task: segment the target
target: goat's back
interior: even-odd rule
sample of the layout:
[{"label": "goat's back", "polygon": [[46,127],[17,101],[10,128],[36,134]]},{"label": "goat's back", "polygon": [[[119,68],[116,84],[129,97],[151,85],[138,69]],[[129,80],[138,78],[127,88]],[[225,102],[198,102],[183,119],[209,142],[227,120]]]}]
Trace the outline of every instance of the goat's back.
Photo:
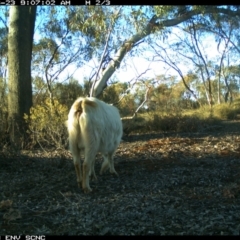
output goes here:
[{"label": "goat's back", "polygon": [[92,97],[86,98],[79,97],[74,103],[71,108],[68,118],[68,130],[71,132],[74,128],[78,133],[78,138],[79,143],[82,147],[98,151],[103,153],[114,152],[118,146],[121,140],[122,134],[122,124],[119,113],[118,109],[97,99]]}]

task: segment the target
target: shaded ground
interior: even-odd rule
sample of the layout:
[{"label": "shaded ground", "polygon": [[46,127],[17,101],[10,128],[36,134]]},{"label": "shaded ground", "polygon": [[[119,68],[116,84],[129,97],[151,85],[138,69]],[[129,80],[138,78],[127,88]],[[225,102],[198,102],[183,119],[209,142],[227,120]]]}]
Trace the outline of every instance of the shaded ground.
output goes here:
[{"label": "shaded ground", "polygon": [[107,173],[100,177],[99,173],[101,161],[99,157],[96,163],[96,171],[99,181],[90,183],[94,192],[85,195],[77,186],[76,177],[70,153],[67,157],[59,153],[57,158],[55,152],[46,154],[41,152],[29,153],[24,153],[20,156],[8,157],[4,155],[0,156],[0,235],[33,235],[37,234],[46,235],[180,235],[184,234],[199,235],[239,235],[240,227],[240,122],[225,122],[221,125],[215,126],[207,131],[193,134],[180,133],[131,135],[121,144],[116,154],[115,161],[115,168],[119,174],[119,178]]}]

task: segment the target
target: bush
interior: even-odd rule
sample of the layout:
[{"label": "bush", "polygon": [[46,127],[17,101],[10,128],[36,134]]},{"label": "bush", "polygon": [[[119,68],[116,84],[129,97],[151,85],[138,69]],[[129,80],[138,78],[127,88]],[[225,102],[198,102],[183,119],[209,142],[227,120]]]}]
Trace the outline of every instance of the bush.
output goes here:
[{"label": "bush", "polygon": [[31,140],[32,146],[40,145],[42,147],[49,147],[64,148],[66,144],[67,140],[67,131],[65,126],[65,122],[67,119],[68,110],[66,106],[61,104],[57,100],[53,100],[53,105],[48,98],[44,103],[31,108],[29,117],[28,115],[23,116],[25,120],[29,126],[29,131],[28,131]]},{"label": "bush", "polygon": [[235,119],[238,112],[239,112],[237,108],[236,108],[234,104],[231,105],[227,103],[224,103],[214,106],[214,115],[219,118],[225,120],[230,120]]},{"label": "bush", "polygon": [[123,129],[123,133],[124,135],[128,135],[132,132],[142,132],[143,130],[147,130],[147,125],[146,120],[142,117],[137,116],[132,119],[124,118],[122,119]]},{"label": "bush", "polygon": [[170,114],[163,116],[155,114],[154,113],[153,119],[150,123],[149,125],[152,126],[152,130],[157,131],[162,131],[167,132],[165,131],[184,132],[195,132],[199,130],[200,130],[200,128],[201,124],[198,123],[202,122],[196,117],[192,117],[184,116],[180,114]]},{"label": "bush", "polygon": [[153,131],[174,132],[198,132],[208,128],[209,126],[217,124],[217,119],[213,118],[200,118],[199,116],[191,115],[191,116],[180,114],[182,113],[170,113],[166,114],[154,112],[152,112],[146,121],[145,130],[148,131]]}]

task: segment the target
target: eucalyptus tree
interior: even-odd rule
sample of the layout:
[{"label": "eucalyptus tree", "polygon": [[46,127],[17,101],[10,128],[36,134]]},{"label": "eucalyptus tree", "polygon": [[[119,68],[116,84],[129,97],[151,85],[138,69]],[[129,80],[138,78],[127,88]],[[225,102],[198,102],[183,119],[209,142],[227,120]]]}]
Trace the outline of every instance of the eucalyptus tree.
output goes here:
[{"label": "eucalyptus tree", "polygon": [[233,99],[231,85],[229,81],[228,72],[229,67],[233,64],[239,64],[238,58],[239,59],[240,50],[239,46],[240,44],[239,29],[240,27],[238,18],[228,18],[225,16],[213,15],[214,21],[207,21],[200,23],[197,27],[197,31],[204,31],[214,35],[215,41],[217,44],[217,49],[219,53],[219,59],[215,61],[219,61],[217,65],[219,66],[215,67],[216,72],[216,76],[218,83],[218,103],[220,103],[222,98],[221,95],[223,95],[223,89],[225,89],[224,99],[226,103],[226,101],[230,100],[230,103]]},{"label": "eucalyptus tree", "polygon": [[91,59],[97,59],[96,67],[94,73],[89,78],[89,83],[92,87],[90,95],[95,96],[99,96],[106,87],[110,78],[119,67],[126,56],[137,54],[138,46],[150,44],[154,44],[150,37],[152,34],[157,34],[164,38],[167,33],[170,33],[170,28],[184,22],[195,18],[199,21],[206,16],[219,14],[228,16],[230,18],[238,15],[240,11],[237,6],[192,6],[188,5],[184,6],[176,6],[116,6],[112,7],[100,6],[83,6],[79,7],[75,6],[63,7],[44,8],[49,17],[44,17],[41,33],[42,38],[36,46],[36,51],[46,49],[42,53],[41,59],[45,59],[41,69],[45,69],[42,74],[48,85],[49,92],[51,92],[51,82],[55,81],[67,66],[74,62],[78,66],[85,64]]},{"label": "eucalyptus tree", "polygon": [[23,136],[26,134],[26,130],[23,118],[24,114],[29,114],[30,107],[32,106],[32,97],[31,74],[31,63],[32,47],[34,28],[36,13],[36,6],[27,6],[23,7],[19,6],[10,6],[9,18],[8,47],[8,119],[10,138],[12,142],[18,147],[23,141]]},{"label": "eucalyptus tree", "polygon": [[[201,98],[202,93],[205,94],[208,104],[211,105],[215,102],[220,102],[220,94],[223,94],[223,85],[220,81],[223,77],[229,93],[229,86],[224,73],[224,65],[229,65],[226,60],[230,57],[234,62],[234,58],[231,54],[233,46],[232,42],[233,28],[229,28],[224,32],[226,37],[219,36],[219,30],[212,28],[210,22],[211,18],[207,17],[203,19],[193,19],[176,27],[176,31],[173,31],[171,35],[172,36],[171,40],[164,43],[157,41],[152,46],[155,56],[154,60],[163,62],[177,72],[181,78],[185,87],[197,101],[197,95]],[[186,82],[183,72],[183,66],[188,66],[188,72],[191,68],[198,76],[190,84]],[[216,49],[211,49],[215,46],[210,46],[208,41],[211,41],[209,37],[213,37],[214,35],[218,42]],[[215,58],[212,54],[214,51],[218,53]],[[193,94],[197,89],[198,94]],[[219,81],[216,86],[215,81]]]},{"label": "eucalyptus tree", "polygon": [[8,19],[8,7],[4,6],[3,5],[0,9],[0,133],[4,132],[6,130],[7,120],[6,122],[7,114],[7,47],[8,27],[8,23],[7,25]]},{"label": "eucalyptus tree", "polygon": [[[33,51],[33,74],[42,78],[46,84],[51,99],[53,96],[53,83],[60,79],[62,82],[71,79],[76,69],[94,58],[100,58],[100,54],[105,43],[105,38],[112,23],[116,17],[114,11],[115,7],[107,8],[103,6],[96,6],[92,7],[86,6],[69,6],[65,7],[59,6],[53,7],[39,7],[38,16],[38,28],[37,26],[38,35],[34,44]],[[105,55],[104,61],[109,61]],[[71,69],[67,75],[67,69]],[[93,74],[89,80],[95,77]]]},{"label": "eucalyptus tree", "polygon": [[143,10],[144,9],[139,7],[138,14],[134,15],[131,11],[133,17],[136,21],[139,17],[141,20],[135,29],[135,33],[131,33],[127,39],[119,46],[115,54],[112,55],[111,60],[106,66],[103,72],[101,77],[98,78],[93,86],[92,95],[97,96],[101,93],[106,86],[106,84],[109,79],[115,71],[120,65],[123,59],[126,55],[128,53],[138,46],[143,41],[149,36],[154,33],[160,33],[160,35],[163,35],[167,28],[172,27],[189,20],[196,18],[200,19],[212,14],[219,15],[225,15],[229,18],[239,18],[240,12],[239,6],[213,6],[209,5],[193,6],[192,5],[180,6],[174,5],[176,6],[150,6]]}]

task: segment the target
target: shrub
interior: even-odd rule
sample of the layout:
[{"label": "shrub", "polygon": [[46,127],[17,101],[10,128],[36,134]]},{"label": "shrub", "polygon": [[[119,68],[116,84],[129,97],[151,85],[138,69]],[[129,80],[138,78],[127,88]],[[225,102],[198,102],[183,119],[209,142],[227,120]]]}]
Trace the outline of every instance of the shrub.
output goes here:
[{"label": "shrub", "polygon": [[200,117],[192,115],[193,116],[187,116],[180,113],[171,113],[167,114],[155,113],[148,119],[146,127],[147,126],[150,131],[154,131],[173,132],[195,132],[202,131],[209,126],[215,124],[216,120],[212,118],[208,118],[202,119]]},{"label": "shrub", "polygon": [[31,140],[32,146],[39,145],[42,147],[51,147],[62,148],[66,145],[67,137],[67,131],[65,126],[65,122],[67,119],[68,110],[67,107],[61,104],[57,100],[53,100],[53,104],[48,98],[43,104],[35,106],[30,109],[30,115],[25,115],[24,118],[28,124],[29,128],[28,132]]},{"label": "shrub", "polygon": [[227,103],[224,103],[214,106],[214,115],[220,118],[221,119],[226,120],[230,120],[235,119],[238,112],[238,111],[234,104],[231,105]]}]

